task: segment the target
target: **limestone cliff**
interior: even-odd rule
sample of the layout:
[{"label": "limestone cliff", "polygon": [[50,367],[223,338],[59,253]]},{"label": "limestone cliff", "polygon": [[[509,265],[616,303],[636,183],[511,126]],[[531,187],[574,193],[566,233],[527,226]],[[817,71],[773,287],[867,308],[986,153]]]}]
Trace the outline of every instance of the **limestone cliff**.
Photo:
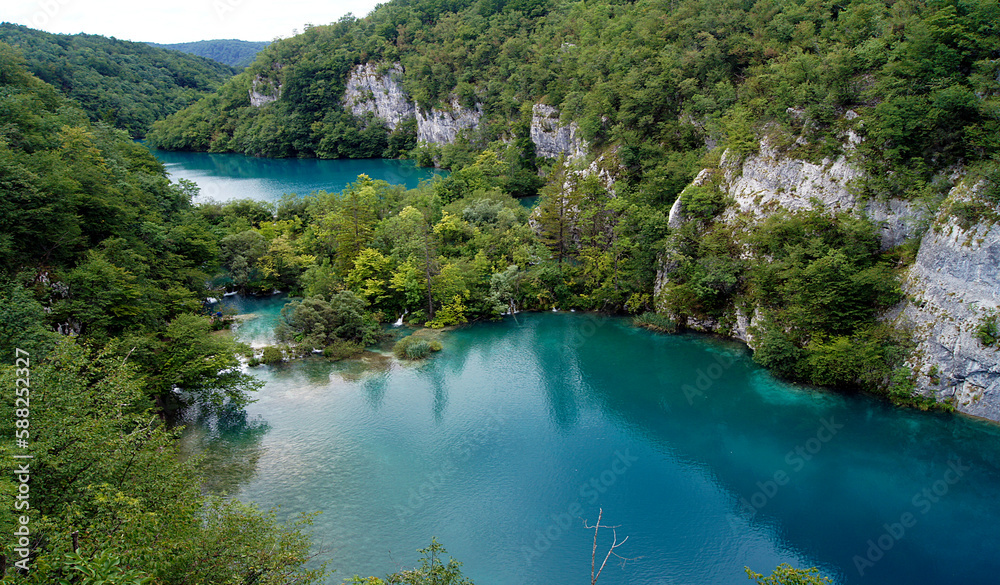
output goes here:
[{"label": "limestone cliff", "polygon": [[405,120],[415,117],[417,122],[417,141],[431,144],[446,144],[454,142],[460,131],[477,129],[482,113],[481,108],[471,109],[462,107],[456,98],[451,99],[450,108],[424,110],[413,103],[403,87],[403,68],[399,63],[387,64],[366,63],[358,65],[349,73],[342,105],[358,117],[370,112],[378,119],[382,120],[391,131]]},{"label": "limestone cliff", "polygon": [[[779,209],[796,210],[817,206],[828,211],[847,211],[868,218],[879,227],[884,250],[915,237],[922,237],[916,260],[904,277],[904,291],[908,299],[883,317],[911,330],[917,347],[909,361],[919,393],[952,403],[959,411],[1000,421],[1000,348],[983,346],[976,333],[985,318],[1000,307],[1000,211],[995,204],[984,203],[969,186],[959,182],[941,205],[935,218],[929,218],[915,203],[899,200],[876,202],[861,200],[852,191],[851,184],[863,174],[844,157],[814,163],[782,154],[765,140],[761,143],[759,153],[742,159],[727,151],[717,168],[703,170],[691,184],[721,189],[729,205],[716,220],[742,230]],[[689,319],[687,325],[696,330],[710,331],[741,339],[753,348],[752,327],[758,314],[754,307],[734,308],[720,321]],[[656,285],[657,297],[679,264],[669,244],[661,259]],[[973,221],[964,224],[955,218],[954,207],[971,202],[986,210]],[[669,228],[678,230],[687,220],[680,197],[669,213]]]},{"label": "limestone cliff", "polygon": [[779,207],[792,211],[811,208],[816,203],[829,212],[853,211],[871,220],[879,226],[884,248],[891,248],[916,235],[920,222],[919,213],[910,203],[892,199],[888,203],[862,201],[852,192],[851,184],[862,178],[862,173],[843,156],[815,163],[783,155],[767,140],[762,140],[758,154],[746,157],[741,163],[730,151],[723,156],[720,166],[723,176],[723,188],[736,204],[727,210],[724,219],[731,221],[737,214],[758,219]]},{"label": "limestone cliff", "polygon": [[[814,163],[783,154],[765,138],[760,144],[759,152],[742,158],[729,150],[723,154],[718,169],[705,169],[692,181],[692,186],[710,185],[721,190],[730,204],[718,220],[743,228],[780,209],[793,211],[819,207],[830,212],[846,211],[859,214],[871,220],[879,227],[883,249],[891,248],[918,234],[921,224],[921,212],[909,202],[897,200],[886,202],[863,201],[852,192],[851,184],[863,174],[843,156]],[[734,313],[724,320],[726,325],[713,321],[688,320],[688,327],[698,330],[711,331],[730,335],[754,346],[749,329],[753,324],[756,311],[749,315],[735,308]],[[662,258],[655,284],[654,296],[658,297],[677,265],[671,258],[673,253],[669,245]],[[686,220],[682,202],[679,197],[669,212],[668,226],[676,231]]]},{"label": "limestone cliff", "polygon": [[908,297],[899,315],[901,324],[911,327],[918,346],[910,361],[911,368],[918,373],[917,389],[924,394],[942,400],[951,400],[958,411],[1000,421],[1000,348],[984,346],[976,334],[984,319],[1000,306],[1000,223],[995,213],[989,213],[977,223],[963,226],[953,215],[952,206],[976,199],[976,192],[961,183],[951,191],[933,225],[924,236],[916,260],[905,278],[904,289]]},{"label": "limestone cliff", "polygon": [[[417,142],[440,145],[454,142],[460,132],[475,130],[479,127],[483,112],[480,106],[472,109],[461,105],[454,96],[447,106],[427,110],[418,107],[412,102],[403,85],[403,67],[398,63],[366,63],[355,66],[348,75],[345,92],[341,102],[344,107],[358,117],[371,113],[391,130],[407,119],[417,118]],[[539,156],[554,158],[564,154],[570,160],[584,159],[589,151],[576,122],[561,123],[558,109],[542,104],[534,104],[530,135]],[[253,105],[262,105],[277,98],[277,94],[255,93],[258,83],[255,79],[254,91],[250,94]]]},{"label": "limestone cliff", "polygon": [[404,121],[415,116],[415,108],[401,85],[403,70],[399,64],[384,66],[381,72],[375,63],[360,64],[349,74],[342,103],[345,108],[358,117],[370,112],[383,121],[391,131]]},{"label": "limestone cliff", "polygon": [[252,81],[251,88],[249,91],[249,99],[253,107],[261,107],[279,99],[281,94],[281,87],[280,83],[270,81],[265,79],[258,74]]},{"label": "limestone cliff", "polygon": [[575,122],[561,123],[559,112],[556,108],[542,104],[535,104],[532,109],[532,119],[530,127],[530,137],[535,146],[537,156],[555,158],[564,155],[570,160],[584,158],[587,152],[587,144],[580,135],[579,127]]},{"label": "limestone cliff", "polygon": [[433,108],[428,111],[420,110],[417,114],[417,141],[434,144],[446,144],[454,142],[459,132],[465,130],[473,130],[477,128],[482,114],[481,108],[477,106],[475,110],[462,107],[456,98],[452,98],[451,109],[443,110]]}]

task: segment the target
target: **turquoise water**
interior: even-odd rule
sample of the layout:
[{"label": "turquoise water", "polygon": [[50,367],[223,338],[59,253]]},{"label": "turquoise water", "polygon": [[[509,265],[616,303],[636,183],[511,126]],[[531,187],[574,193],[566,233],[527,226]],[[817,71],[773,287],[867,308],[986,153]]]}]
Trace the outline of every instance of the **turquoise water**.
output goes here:
[{"label": "turquoise water", "polygon": [[[579,314],[520,314],[517,321],[470,325],[443,336],[444,350],[423,363],[403,364],[373,352],[360,362],[333,364],[313,359],[252,371],[267,383],[255,404],[189,443],[211,454],[217,473],[212,485],[264,506],[281,505],[281,515],[322,510],[313,533],[335,573],[328,581],[335,584],[354,573],[380,575],[414,564],[419,549],[436,536],[478,585],[585,583],[589,577],[593,531],[586,528],[603,508],[602,524],[617,526],[618,539],[629,538],[616,552],[633,560],[622,567],[610,560],[600,584],[747,584],[743,566],[768,574],[778,563],[819,567],[837,583],[966,584],[995,583],[1000,564],[1000,437],[997,426],[959,417],[897,409],[870,398],[799,387],[779,382],[755,365],[741,345],[704,337],[658,335],[630,327],[626,321]],[[282,299],[240,300],[262,326],[277,314]],[[605,552],[613,535],[604,529],[598,547]]]},{"label": "turquoise water", "polygon": [[225,201],[245,198],[275,202],[285,193],[304,195],[320,190],[337,193],[362,174],[394,184],[400,184],[410,188],[418,186],[420,182],[443,172],[439,170],[417,167],[413,161],[382,159],[346,159],[330,160],[308,159],[278,159],[256,158],[238,154],[212,154],[153,150],[156,157],[164,163],[172,180],[183,178],[197,182],[201,190],[199,200]]},{"label": "turquoise water", "polygon": [[222,311],[232,315],[236,315],[236,324],[233,328],[240,340],[254,347],[278,344],[277,340],[274,334],[274,328],[278,325],[281,309],[288,301],[286,294],[277,294],[272,296],[250,297],[238,295],[225,296],[212,306],[212,311]]}]

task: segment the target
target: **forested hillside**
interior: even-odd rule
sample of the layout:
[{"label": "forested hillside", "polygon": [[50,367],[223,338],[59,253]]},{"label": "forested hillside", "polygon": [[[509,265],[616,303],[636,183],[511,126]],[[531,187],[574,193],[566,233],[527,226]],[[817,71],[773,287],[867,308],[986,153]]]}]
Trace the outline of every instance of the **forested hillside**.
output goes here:
[{"label": "forested hillside", "polygon": [[[6,539],[1,553],[6,558],[6,582],[49,584],[74,581],[87,574],[90,583],[136,583],[149,576],[157,583],[312,582],[317,574],[302,567],[311,553],[309,540],[294,526],[281,525],[273,515],[242,504],[203,497],[196,465],[177,459],[175,433],[164,425],[162,415],[191,404],[211,412],[237,412],[258,385],[254,378],[235,369],[242,347],[226,337],[212,336],[213,322],[202,310],[205,281],[217,264],[219,236],[191,203],[191,190],[170,183],[158,161],[124,131],[89,121],[85,113],[31,73],[16,50],[0,42],[0,189],[0,352],[0,380],[9,389],[0,400],[0,417],[9,423],[2,432],[3,470],[0,491],[11,504],[0,517],[2,531],[28,530],[29,537]],[[28,461],[30,494],[15,514],[16,464]],[[19,572],[14,563],[28,559],[31,572]],[[73,554],[73,533],[78,533],[79,554]]]},{"label": "forested hillside", "polygon": [[147,43],[152,46],[179,51],[204,57],[237,68],[244,68],[254,61],[256,55],[268,45],[269,41],[256,42],[233,39],[220,39],[182,43],[169,44]]},{"label": "forested hillside", "polygon": [[[988,215],[1000,195],[996,173],[1000,162],[1000,8],[995,0],[948,2],[856,0],[845,5],[831,2],[709,0],[592,2],[392,2],[361,19],[347,18],[270,45],[253,65],[208,97],[156,125],[150,140],[165,148],[240,152],[268,156],[396,156],[416,141],[417,127],[448,118],[472,120],[452,139],[419,144],[408,153],[422,163],[451,167],[456,173],[433,188],[441,209],[488,189],[519,196],[544,188],[532,225],[544,252],[506,259],[533,283],[551,270],[547,284],[519,297],[518,306],[642,312],[655,308],[673,320],[656,327],[704,323],[725,332],[743,309],[755,314],[759,361],[785,376],[812,382],[877,388],[906,398],[912,388],[904,362],[911,346],[906,332],[877,324],[880,315],[902,299],[901,280],[919,245],[919,235],[896,249],[886,249],[871,218],[851,212],[777,212],[765,222],[716,221],[733,205],[719,166],[722,151],[729,152],[727,168],[738,175],[740,159],[757,155],[763,143],[782,156],[829,166],[838,156],[857,171],[846,187],[853,198],[933,212],[959,180],[978,185],[978,200],[949,207],[972,223]],[[555,161],[535,156],[540,113],[578,131],[588,150],[582,161]],[[363,63],[371,64],[351,100],[374,105],[360,111],[342,98]],[[668,229],[668,212],[682,192],[688,222]],[[477,229],[457,206],[447,216],[459,233]],[[406,103],[416,104],[416,116],[390,126],[388,120],[406,116]],[[709,169],[700,184],[688,186],[700,169]],[[429,226],[446,216],[424,211]],[[406,101],[389,99],[400,86]],[[847,357],[848,347],[866,348]]]},{"label": "forested hillside", "polygon": [[[748,164],[785,157],[822,169],[850,165],[858,170],[842,188],[859,201],[923,210],[923,227],[942,232],[1000,218],[1000,9],[996,0],[943,1],[641,0],[634,2],[542,0],[395,0],[362,19],[351,17],[269,45],[245,71],[227,80],[231,69],[197,57],[89,35],[59,36],[4,23],[0,45],[0,321],[1,377],[8,388],[18,387],[17,349],[30,356],[31,384],[46,389],[31,409],[32,497],[32,583],[54,583],[88,571],[103,571],[110,582],[201,583],[310,583],[318,576],[304,567],[311,551],[299,525],[283,526],[268,513],[202,496],[196,464],[177,461],[173,434],[162,421],[186,406],[236,419],[258,383],[240,367],[240,357],[270,359],[214,332],[228,324],[206,310],[204,299],[228,291],[269,292],[280,288],[300,297],[284,310],[273,359],[321,350],[329,360],[349,356],[382,337],[380,324],[400,317],[435,329],[527,310],[575,309],[635,315],[636,323],[667,332],[686,326],[731,331],[738,316],[753,316],[757,361],[786,377],[821,384],[861,387],[912,404],[911,334],[881,317],[905,297],[902,286],[923,234],[886,243],[878,222],[852,208],[768,206],[759,217],[741,211],[738,196],[758,205],[764,197],[731,188]],[[238,152],[263,156],[345,157],[404,156],[453,169],[449,177],[409,190],[362,176],[341,193],[317,193],[270,202],[195,203],[192,183],[171,184],[151,152],[133,141],[156,119],[149,141],[164,148]],[[344,103],[345,90],[363,63],[376,83],[403,91],[397,103],[417,106],[396,123]],[[540,156],[534,136],[542,121],[574,128],[585,152]],[[451,139],[418,143],[419,122],[453,115],[475,119]],[[435,348],[415,338],[396,347],[400,359],[421,359]],[[0,494],[14,498],[13,460],[6,456]],[[4,453],[20,450],[10,425],[2,433]],[[0,415],[18,417],[13,393],[5,393]],[[540,202],[531,212],[514,197],[537,194]],[[4,514],[0,529],[12,534],[17,520]],[[971,185],[964,199],[945,198],[961,185]],[[375,102],[374,90],[359,89],[358,102]],[[996,318],[982,343],[996,345]],[[71,554],[73,531],[85,556]]]},{"label": "forested hillside", "polygon": [[[330,135],[347,136],[373,124],[346,114],[340,102],[348,72],[357,62],[402,63],[404,89],[420,108],[447,106],[453,95],[462,106],[482,105],[484,118],[472,140],[474,148],[517,134],[529,106],[539,101],[557,107],[564,119],[578,122],[584,137],[599,151],[614,144],[629,183],[667,204],[693,176],[707,143],[753,149],[753,133],[771,122],[809,137],[809,154],[820,155],[838,151],[837,131],[850,124],[841,115],[853,108],[864,122],[854,124],[864,143],[865,165],[873,171],[872,194],[914,189],[951,164],[989,160],[999,147],[996,115],[998,12],[996,1],[945,2],[856,0],[847,4],[824,1],[762,1],[706,0],[617,2],[552,0],[529,2],[394,2],[381,6],[364,19],[347,18],[270,45],[253,65],[214,95],[160,124],[152,137],[164,147],[284,156],[322,156],[321,140]],[[280,100],[261,109],[251,106],[247,94],[254,81],[282,89]]]},{"label": "forested hillside", "polygon": [[236,69],[208,59],[112,38],[86,34],[56,35],[10,23],[2,23],[0,27],[0,41],[15,47],[24,55],[29,71],[79,104],[92,121],[102,121],[127,131],[134,139],[143,137],[153,122],[181,109],[214,90],[235,73]]}]

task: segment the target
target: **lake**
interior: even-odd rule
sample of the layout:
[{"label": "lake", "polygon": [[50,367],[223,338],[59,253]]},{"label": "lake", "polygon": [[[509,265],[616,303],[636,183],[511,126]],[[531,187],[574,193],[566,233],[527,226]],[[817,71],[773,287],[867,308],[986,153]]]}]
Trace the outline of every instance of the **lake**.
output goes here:
[{"label": "lake", "polygon": [[154,154],[165,166],[172,180],[187,179],[196,182],[201,189],[198,201],[211,200],[223,202],[235,199],[248,199],[276,201],[285,193],[307,195],[315,191],[339,192],[361,174],[366,174],[374,179],[414,188],[422,181],[448,172],[429,168],[417,167],[414,161],[386,159],[351,159],[329,160],[288,158],[282,159],[255,158],[233,153],[215,154],[153,150]]},{"label": "lake", "polygon": [[[748,584],[743,566],[768,575],[778,563],[818,567],[838,584],[994,584],[1000,569],[1000,426],[964,417],[899,409],[870,397],[797,386],[778,381],[754,363],[744,345],[696,335],[659,335],[631,327],[627,320],[574,313],[541,313],[463,327],[442,336],[444,350],[422,363],[398,362],[386,351],[367,353],[365,359],[332,364],[318,358],[251,370],[266,383],[254,405],[216,420],[191,421],[182,448],[206,456],[209,489],[268,507],[279,506],[281,517],[320,510],[313,533],[335,573],[327,581],[333,585],[354,574],[381,576],[415,564],[417,552],[435,536],[478,585],[586,583],[589,574],[595,521],[603,509],[602,522],[628,541],[615,551],[630,560],[624,567],[610,560],[600,584]],[[400,161],[325,161],[249,159],[240,155],[158,153],[174,173],[199,182],[205,196],[274,198],[284,192],[335,191],[343,185],[303,177],[340,173],[345,185],[361,172],[374,176]],[[256,346],[268,343],[284,297],[227,299],[238,312],[256,317],[243,322],[236,335]],[[610,528],[599,533],[600,555],[612,544]]]},{"label": "lake", "polygon": [[[210,455],[213,487],[266,507],[281,506],[281,516],[321,510],[313,531],[333,569],[332,585],[355,573],[380,576],[413,564],[434,535],[463,566],[464,573],[481,585],[502,585],[585,582],[589,576],[594,523],[603,508],[603,521],[629,540],[615,551],[631,560],[623,567],[609,562],[600,583],[640,583],[747,584],[743,566],[767,574],[782,561],[797,567],[817,566],[836,583],[994,583],[1000,562],[1000,434],[996,425],[956,416],[897,409],[876,399],[784,384],[754,364],[743,345],[697,335],[660,335],[634,328],[624,319],[567,313],[538,313],[460,328],[443,336],[444,351],[421,363],[401,363],[384,353],[370,353],[365,360],[332,364],[318,358],[252,370],[266,385],[244,416],[212,425],[195,425],[185,440],[186,449]],[[248,341],[265,341],[285,298],[235,299],[241,312],[257,315],[237,332]],[[599,534],[599,550],[606,552],[613,534],[607,529]]]}]

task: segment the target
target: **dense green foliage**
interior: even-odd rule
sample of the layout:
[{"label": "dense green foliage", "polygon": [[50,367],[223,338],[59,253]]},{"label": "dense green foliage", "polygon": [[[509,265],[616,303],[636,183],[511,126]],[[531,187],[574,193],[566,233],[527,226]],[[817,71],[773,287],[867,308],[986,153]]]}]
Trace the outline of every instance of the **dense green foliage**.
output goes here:
[{"label": "dense green foliage", "polygon": [[796,569],[784,562],[776,568],[769,577],[754,572],[746,567],[748,578],[758,585],[829,585],[831,579],[820,575],[818,569],[814,567],[809,569]]},{"label": "dense green foliage", "polygon": [[[816,384],[861,387],[891,391],[895,372],[907,355],[906,333],[876,323],[876,316],[901,299],[899,274],[892,255],[880,253],[879,239],[872,224],[848,214],[829,215],[817,209],[795,213],[776,213],[744,232],[722,222],[706,228],[692,221],[671,236],[674,268],[661,293],[662,308],[680,321],[696,319],[734,323],[734,307],[759,314],[749,333],[754,337],[754,360],[782,376]],[[754,258],[768,258],[767,262],[746,259],[748,250]]]},{"label": "dense green foliage", "polygon": [[[221,268],[218,227],[207,221],[211,211],[194,208],[188,186],[170,185],[160,164],[122,130],[90,121],[83,112],[29,72],[21,56],[9,46],[0,42],[0,187],[0,383],[13,390],[0,396],[0,417],[12,423],[0,430],[3,457],[0,493],[11,503],[17,490],[15,464],[30,463],[30,507],[0,513],[0,527],[9,535],[28,518],[29,573],[15,570],[17,539],[5,539],[1,553],[7,560],[5,583],[113,583],[124,584],[239,583],[280,584],[317,582],[323,572],[303,567],[313,553],[302,522],[286,526],[274,514],[235,502],[203,497],[196,462],[178,458],[175,433],[163,422],[179,406],[198,405],[207,413],[242,407],[260,383],[237,368],[242,347],[228,336],[215,335],[210,317],[204,314],[205,282]],[[237,208],[226,225],[250,229]],[[73,532],[79,533],[79,552],[72,551]],[[12,453],[32,455],[31,460],[13,459]]]},{"label": "dense green foliage", "polygon": [[271,43],[267,41],[256,42],[233,39],[217,39],[211,40],[169,44],[148,43],[149,45],[204,57],[235,68],[244,68],[252,63],[258,53]]},{"label": "dense green foliage", "polygon": [[0,40],[19,49],[26,59],[29,71],[79,104],[92,121],[102,121],[114,127],[128,131],[132,137],[143,137],[154,122],[189,105],[218,87],[235,73],[234,68],[199,57],[137,43],[94,35],[56,35],[9,23],[1,23]]},{"label": "dense green foliage", "polygon": [[421,338],[415,335],[409,335],[398,340],[393,347],[393,351],[397,358],[413,360],[426,358],[433,352],[442,350],[442,345],[439,341],[433,340],[429,341]]},{"label": "dense green foliage", "polygon": [[1000,317],[994,313],[985,317],[976,329],[976,335],[979,341],[986,347],[1000,347]]},{"label": "dense green foliage", "polygon": [[[147,397],[141,369],[109,352],[94,353],[66,338],[45,354],[31,347],[30,452],[30,509],[20,512],[31,517],[30,573],[16,573],[11,566],[3,582],[41,584],[72,582],[86,574],[112,576],[113,582],[134,585],[137,576],[148,577],[157,584],[216,583],[316,583],[321,573],[302,566],[311,557],[309,538],[300,531],[308,519],[286,527],[276,521],[274,513],[264,513],[236,501],[224,501],[203,497],[192,462],[181,462],[175,451],[175,439],[156,415],[143,407]],[[13,501],[15,458],[4,457],[0,492]],[[13,391],[0,398],[0,417],[13,422],[15,405]],[[0,369],[0,382],[12,389],[18,376],[13,366]],[[13,533],[16,520],[11,510],[0,515],[3,531]],[[5,454],[14,451],[12,426],[1,435]],[[13,540],[7,539],[3,552],[10,561],[22,558],[12,550]],[[73,531],[79,532],[79,556],[71,554]]]},{"label": "dense green foliage", "polygon": [[461,572],[461,563],[450,557],[446,563],[441,559],[447,552],[442,545],[432,538],[431,544],[427,547],[418,551],[423,555],[417,567],[388,575],[384,579],[372,576],[365,578],[356,576],[346,581],[344,585],[472,585],[471,581],[464,577]]}]

